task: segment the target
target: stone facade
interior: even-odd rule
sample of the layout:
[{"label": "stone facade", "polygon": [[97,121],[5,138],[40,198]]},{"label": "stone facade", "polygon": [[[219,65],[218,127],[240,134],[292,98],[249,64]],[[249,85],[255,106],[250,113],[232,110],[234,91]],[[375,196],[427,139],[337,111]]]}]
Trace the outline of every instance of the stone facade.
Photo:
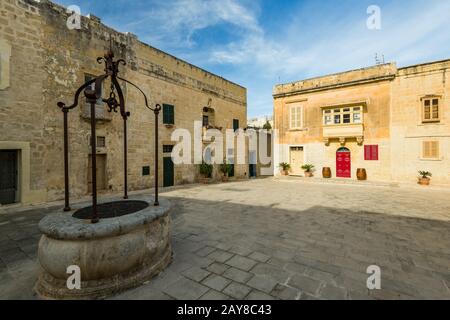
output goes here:
[{"label": "stone facade", "polygon": [[[322,167],[330,167],[334,178],[338,175],[339,168],[337,150],[350,152],[351,169],[349,178],[356,179],[357,167],[366,169],[369,180],[390,181],[416,183],[419,169],[433,173],[432,184],[450,184],[450,112],[449,105],[450,81],[449,76],[450,60],[446,60],[402,68],[398,68],[392,63],[275,86],[274,91],[274,126],[278,131],[278,142],[275,153],[275,163],[286,162],[293,162],[293,173],[303,175],[300,164],[314,164],[317,170],[316,176],[321,178]],[[428,108],[434,108],[435,100],[438,105],[439,119],[424,119],[425,100],[430,100]],[[432,114],[435,109],[427,109],[428,117]]]},{"label": "stone facade", "polygon": [[[187,128],[193,135],[194,121],[202,121],[204,107],[208,106],[214,110],[214,125],[223,129],[232,128],[234,118],[244,127],[247,121],[246,89],[141,42],[132,34],[118,32],[106,26],[95,16],[81,17],[81,29],[69,30],[66,25],[69,15],[66,9],[48,1],[18,0],[3,0],[0,5],[0,52],[1,62],[0,103],[0,150],[18,150],[18,189],[16,202],[33,203],[56,200],[63,198],[63,150],[62,113],[56,105],[59,100],[71,105],[74,93],[85,81],[88,76],[101,74],[104,67],[95,61],[109,48],[111,37],[116,58],[122,58],[127,61],[127,66],[121,68],[120,75],[140,86],[150,99],[149,105],[169,104],[174,106],[174,126],[164,126],[160,115],[160,145],[175,144],[170,141],[173,130],[177,128]],[[154,179],[154,114],[146,109],[140,93],[123,83],[128,112],[132,112],[128,122],[129,189],[134,190],[152,187]],[[69,112],[70,173],[71,197],[81,197],[88,193],[90,124],[83,98],[79,108]],[[97,109],[97,135],[105,138],[105,145],[97,151],[105,158],[104,191],[116,192],[123,189],[122,130],[122,119],[119,115],[106,113],[106,107],[100,104]],[[174,184],[196,182],[198,170],[191,165],[174,165]],[[245,178],[248,173],[248,165],[236,165],[235,172],[237,178]],[[163,182],[163,156],[171,156],[161,153],[159,161],[161,166],[159,181]],[[143,167],[150,166],[150,175],[143,175]]]}]

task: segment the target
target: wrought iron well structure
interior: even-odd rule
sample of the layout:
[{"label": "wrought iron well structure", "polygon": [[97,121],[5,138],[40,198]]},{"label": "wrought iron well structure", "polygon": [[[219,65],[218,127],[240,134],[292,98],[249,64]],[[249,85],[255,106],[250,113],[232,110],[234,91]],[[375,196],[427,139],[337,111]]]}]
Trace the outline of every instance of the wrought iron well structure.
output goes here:
[{"label": "wrought iron well structure", "polygon": [[[62,110],[63,114],[64,140],[64,165],[65,187],[65,204],[64,211],[70,211],[69,168],[68,115],[69,111],[77,107],[79,102],[79,96],[84,91],[87,103],[90,104],[91,143],[92,179],[92,213],[91,222],[96,224],[99,220],[97,209],[96,153],[96,104],[100,98],[108,107],[108,112],[117,112],[118,107],[123,120],[124,168],[124,199],[128,199],[127,162],[127,121],[131,114],[126,109],[124,96],[118,80],[125,82],[137,89],[143,95],[145,106],[154,113],[155,117],[155,180],[155,194],[154,205],[159,207],[158,190],[158,156],[159,152],[158,148],[159,138],[158,118],[162,107],[158,104],[152,109],[148,104],[148,99],[144,92],[135,84],[119,76],[119,65],[125,66],[126,62],[122,59],[114,61],[114,54],[111,48],[103,57],[98,57],[96,62],[105,64],[105,73],[95,78],[88,81],[84,84],[76,91],[73,105],[67,106],[62,102],[57,103],[58,107]],[[111,81],[111,90],[108,98],[102,98],[102,88],[103,84],[109,77]],[[94,90],[90,87],[95,84]]]}]

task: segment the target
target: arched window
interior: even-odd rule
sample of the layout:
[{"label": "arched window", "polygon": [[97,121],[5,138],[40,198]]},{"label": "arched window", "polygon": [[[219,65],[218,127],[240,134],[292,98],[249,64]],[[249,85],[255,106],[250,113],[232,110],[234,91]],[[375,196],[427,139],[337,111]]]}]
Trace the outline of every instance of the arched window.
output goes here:
[{"label": "arched window", "polygon": [[338,149],[337,152],[350,152],[350,150],[349,149],[345,147],[342,147]]}]

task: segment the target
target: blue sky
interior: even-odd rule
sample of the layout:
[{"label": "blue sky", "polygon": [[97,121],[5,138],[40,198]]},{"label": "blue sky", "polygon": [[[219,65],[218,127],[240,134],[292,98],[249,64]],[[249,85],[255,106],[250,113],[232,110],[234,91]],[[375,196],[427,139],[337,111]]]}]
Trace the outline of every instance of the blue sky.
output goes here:
[{"label": "blue sky", "polygon": [[[272,114],[272,89],[275,84],[288,82],[321,75],[375,65],[375,53],[385,56],[386,62],[396,62],[400,66],[450,58],[450,1],[446,0],[292,0],[120,0],[111,1],[88,0],[56,0],[62,5],[79,5],[84,16],[91,13],[101,18],[104,23],[122,32],[129,31],[139,36],[140,40],[248,88],[248,111],[249,117]],[[372,4],[381,8],[381,30],[369,30],[366,25],[367,9]]]}]

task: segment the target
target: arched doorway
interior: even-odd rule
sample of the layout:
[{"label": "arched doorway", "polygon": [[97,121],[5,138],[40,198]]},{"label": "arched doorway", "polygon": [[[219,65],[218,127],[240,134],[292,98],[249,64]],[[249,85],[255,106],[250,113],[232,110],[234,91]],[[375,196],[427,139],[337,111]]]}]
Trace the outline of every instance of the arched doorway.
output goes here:
[{"label": "arched doorway", "polygon": [[351,178],[351,153],[349,149],[344,147],[337,149],[336,156],[336,176],[340,178]]}]

